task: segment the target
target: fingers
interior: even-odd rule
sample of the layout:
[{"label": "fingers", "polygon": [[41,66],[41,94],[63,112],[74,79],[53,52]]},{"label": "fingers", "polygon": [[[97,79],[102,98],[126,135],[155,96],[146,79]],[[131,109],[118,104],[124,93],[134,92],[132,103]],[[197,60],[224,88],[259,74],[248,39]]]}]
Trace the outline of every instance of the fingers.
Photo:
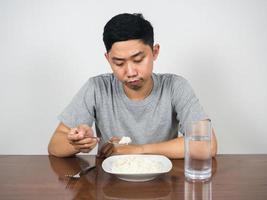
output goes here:
[{"label": "fingers", "polygon": [[84,136],[89,137],[93,137],[94,135],[94,133],[91,127],[87,126],[89,125],[81,124],[83,125],[79,125],[78,128],[78,132],[81,132]]},{"label": "fingers", "polygon": [[98,140],[99,142],[99,138],[95,137],[94,136],[93,130],[88,126],[86,125],[81,125],[76,128],[72,128],[67,136],[67,139],[70,141],[76,141],[81,140],[85,138],[94,138]]},{"label": "fingers", "polygon": [[114,149],[114,145],[113,144],[108,142],[109,143],[105,143],[101,149],[100,152],[100,156],[101,158],[110,156],[111,155],[112,155]]},{"label": "fingers", "polygon": [[88,138],[84,138],[86,139],[75,141],[71,141],[70,144],[74,146],[73,147],[77,150],[88,149],[88,153],[91,150],[97,145],[98,141],[97,139]]},{"label": "fingers", "polygon": [[79,151],[83,153],[88,153],[93,149],[80,149]]},{"label": "fingers", "polygon": [[85,134],[84,133],[83,131],[78,131],[78,128],[72,128],[67,136],[67,139],[70,141],[75,141],[83,139]]},{"label": "fingers", "polygon": [[73,147],[77,150],[81,152],[86,152],[87,153],[91,151],[96,145],[97,144],[88,145],[90,144],[87,144],[83,145],[73,145]]},{"label": "fingers", "polygon": [[97,143],[93,144],[93,145],[89,147],[85,145],[86,146],[77,146],[78,149],[79,147],[79,151],[84,153],[88,153],[89,152],[93,149],[94,149]]},{"label": "fingers", "polygon": [[76,140],[70,141],[70,144],[76,145],[80,145],[91,144],[98,143],[99,139],[97,138],[90,138],[88,137],[80,140]]},{"label": "fingers", "polygon": [[96,137],[94,137],[93,131],[89,126],[85,125],[80,125],[80,126],[70,129],[69,134],[68,132],[67,138],[70,144],[77,150],[81,152],[88,152],[90,151],[96,146],[100,139]]}]

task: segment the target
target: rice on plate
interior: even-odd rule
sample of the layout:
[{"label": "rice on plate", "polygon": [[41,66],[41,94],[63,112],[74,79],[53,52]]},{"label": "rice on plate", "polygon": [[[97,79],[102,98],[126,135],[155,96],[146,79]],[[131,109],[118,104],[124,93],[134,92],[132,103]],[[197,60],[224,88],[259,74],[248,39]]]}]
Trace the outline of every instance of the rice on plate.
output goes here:
[{"label": "rice on plate", "polygon": [[145,155],[140,154],[136,155],[115,155],[107,158],[103,161],[102,166],[105,172],[116,175],[118,178],[129,181],[145,181],[154,179],[158,175],[166,173],[170,171],[172,167],[172,163],[171,162],[167,157],[160,155]]}]

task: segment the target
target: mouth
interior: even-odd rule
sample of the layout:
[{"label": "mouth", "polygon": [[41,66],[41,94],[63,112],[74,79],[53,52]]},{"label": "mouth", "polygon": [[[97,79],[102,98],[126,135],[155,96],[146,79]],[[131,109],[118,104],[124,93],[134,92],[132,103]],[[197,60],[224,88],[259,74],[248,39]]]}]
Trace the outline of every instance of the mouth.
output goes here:
[{"label": "mouth", "polygon": [[135,90],[140,88],[142,84],[142,79],[133,79],[135,80],[126,81],[125,84],[126,86],[132,89],[136,89]]},{"label": "mouth", "polygon": [[139,85],[141,81],[139,80],[131,80],[133,81],[128,81],[127,84],[134,85]]}]

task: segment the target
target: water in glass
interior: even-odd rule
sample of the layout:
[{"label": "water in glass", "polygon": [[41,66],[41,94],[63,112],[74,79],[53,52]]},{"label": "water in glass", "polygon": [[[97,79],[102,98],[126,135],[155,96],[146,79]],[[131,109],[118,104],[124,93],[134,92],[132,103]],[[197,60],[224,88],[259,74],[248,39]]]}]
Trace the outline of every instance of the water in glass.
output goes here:
[{"label": "water in glass", "polygon": [[186,177],[193,180],[200,179],[200,180],[209,179],[211,176],[211,165],[212,163],[210,147],[210,137],[208,136],[188,136],[190,137],[186,137],[185,144],[185,174]]}]

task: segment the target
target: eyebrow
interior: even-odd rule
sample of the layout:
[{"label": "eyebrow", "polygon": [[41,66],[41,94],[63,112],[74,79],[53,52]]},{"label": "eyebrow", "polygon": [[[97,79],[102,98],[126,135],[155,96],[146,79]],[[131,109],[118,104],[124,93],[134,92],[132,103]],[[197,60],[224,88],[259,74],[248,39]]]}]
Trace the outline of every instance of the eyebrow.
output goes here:
[{"label": "eyebrow", "polygon": [[[130,56],[130,58],[134,58],[141,55],[144,55],[144,53],[145,52],[141,51],[139,52],[138,52]],[[125,58],[113,57],[112,56],[112,60],[115,61],[122,61],[127,60]]]}]

